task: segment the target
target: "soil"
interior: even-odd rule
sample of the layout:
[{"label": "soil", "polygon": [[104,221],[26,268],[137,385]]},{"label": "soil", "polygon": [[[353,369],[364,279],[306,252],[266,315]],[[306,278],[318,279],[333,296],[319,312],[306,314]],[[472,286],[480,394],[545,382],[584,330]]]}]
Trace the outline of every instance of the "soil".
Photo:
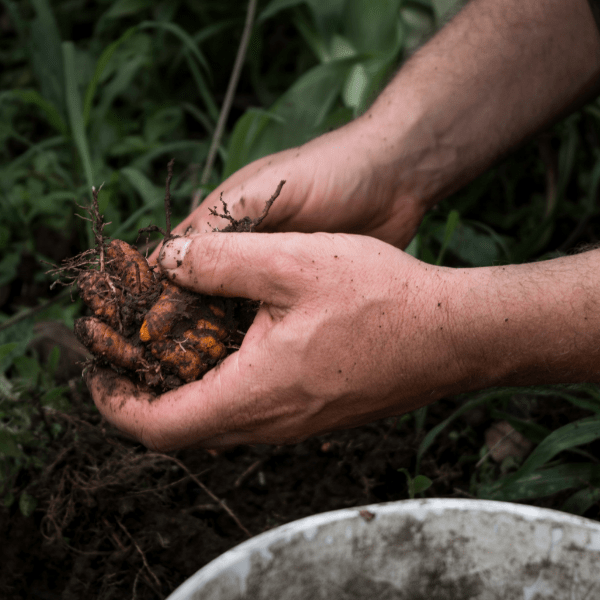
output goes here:
[{"label": "soil", "polygon": [[[42,471],[30,471],[29,479],[18,482],[39,502],[31,517],[23,517],[16,503],[0,510],[0,597],[13,599],[80,600],[162,599],[205,564],[246,539],[293,520],[331,510],[408,498],[407,481],[401,467],[414,474],[416,451],[424,433],[453,413],[462,404],[460,399],[446,399],[429,407],[424,429],[418,433],[414,418],[387,419],[359,428],[314,438],[291,447],[242,447],[219,454],[195,449],[167,455],[151,452],[127,440],[102,420],[82,388],[74,396],[75,408],[69,413],[49,412],[49,425],[60,424],[61,432],[47,447]],[[486,470],[476,465],[492,418],[486,409],[477,409],[466,414],[441,433],[423,459],[420,471],[434,482],[424,497],[470,497],[471,486]],[[535,422],[553,428],[580,416],[571,405],[548,398],[527,400],[529,415]],[[536,501],[535,505],[559,508],[571,491]],[[486,472],[498,477],[499,469],[488,459]],[[585,516],[600,519],[599,506],[594,506]],[[523,398],[512,404],[523,408]]]}]

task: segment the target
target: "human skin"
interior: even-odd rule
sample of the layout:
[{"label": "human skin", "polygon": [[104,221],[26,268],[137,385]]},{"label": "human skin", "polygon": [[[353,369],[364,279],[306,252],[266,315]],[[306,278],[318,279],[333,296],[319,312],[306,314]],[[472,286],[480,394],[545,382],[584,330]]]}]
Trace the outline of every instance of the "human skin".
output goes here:
[{"label": "human skin", "polygon": [[177,283],[202,293],[232,295],[264,300],[240,348],[201,379],[153,399],[128,380],[106,372],[88,380],[99,408],[112,423],[149,447],[165,450],[194,446],[215,448],[254,443],[291,443],[319,433],[349,427],[417,408],[447,395],[498,385],[527,385],[600,380],[600,278],[600,250],[535,264],[469,269],[434,267],[372,237],[342,234],[200,234],[167,242],[160,264]]},{"label": "human skin", "polygon": [[[476,0],[408,61],[367,113],[349,125],[298,148],[256,161],[231,177],[177,229],[200,232],[222,223],[207,213],[221,192],[235,216],[257,216],[281,179],[287,181],[267,220],[269,230],[339,232],[363,235],[319,233],[241,234],[207,233],[168,242],[159,264],[177,283],[204,293],[240,295],[263,301],[240,349],[201,379],[146,403],[149,395],[128,380],[103,370],[89,376],[88,383],[99,409],[110,421],[149,447],[165,450],[187,446],[226,447],[242,443],[291,443],[316,434],[412,410],[446,395],[497,385],[599,381],[597,342],[600,332],[598,251],[530,265],[458,270],[429,266],[397,250],[408,244],[425,211],[475,176],[510,148],[590,94],[600,72],[600,40],[586,1]],[[189,242],[182,264],[181,246]]]}]

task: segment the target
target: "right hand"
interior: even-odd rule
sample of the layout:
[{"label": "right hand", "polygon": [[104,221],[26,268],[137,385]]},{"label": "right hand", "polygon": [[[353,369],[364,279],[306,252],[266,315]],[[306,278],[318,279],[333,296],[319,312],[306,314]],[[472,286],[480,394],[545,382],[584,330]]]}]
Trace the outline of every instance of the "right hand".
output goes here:
[{"label": "right hand", "polygon": [[228,222],[210,214],[208,210],[216,207],[218,213],[223,212],[219,199],[221,194],[233,217],[239,219],[245,216],[255,218],[262,213],[266,202],[273,194],[281,180],[287,181],[260,229],[266,232],[281,231],[311,232],[317,231],[353,233],[374,237],[400,248],[406,247],[414,235],[425,211],[423,204],[400,188],[394,169],[381,167],[382,161],[378,160],[368,142],[370,137],[369,123],[362,124],[359,119],[338,130],[323,135],[299,147],[283,151],[257,160],[236,172],[213,191],[173,232],[182,233],[191,226],[193,233],[207,232],[216,227],[223,228]]}]

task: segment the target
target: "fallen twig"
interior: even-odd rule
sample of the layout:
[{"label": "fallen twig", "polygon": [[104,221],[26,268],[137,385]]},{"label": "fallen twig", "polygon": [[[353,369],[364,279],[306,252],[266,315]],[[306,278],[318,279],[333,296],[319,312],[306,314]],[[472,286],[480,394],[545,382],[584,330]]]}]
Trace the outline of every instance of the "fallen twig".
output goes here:
[{"label": "fallen twig", "polygon": [[253,537],[249,531],[241,522],[232,510],[228,507],[224,501],[219,498],[211,491],[194,475],[190,471],[182,462],[175,458],[161,453],[154,453],[154,455],[162,457],[173,462],[186,472],[195,483],[227,512],[231,518],[235,521],[238,526],[248,537]]}]

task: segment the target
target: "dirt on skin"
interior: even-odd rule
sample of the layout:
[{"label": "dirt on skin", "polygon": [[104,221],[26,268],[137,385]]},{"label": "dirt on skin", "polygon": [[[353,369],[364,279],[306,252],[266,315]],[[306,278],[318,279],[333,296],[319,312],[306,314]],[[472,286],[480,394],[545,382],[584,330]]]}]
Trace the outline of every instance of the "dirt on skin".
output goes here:
[{"label": "dirt on skin", "polygon": [[[443,400],[429,407],[424,429],[417,433],[414,418],[388,419],[358,428],[318,437],[293,446],[275,447],[242,447],[217,455],[196,449],[168,455],[147,451],[104,423],[82,388],[75,409],[69,414],[54,412],[47,414],[50,424],[60,424],[61,433],[44,450],[44,469],[24,472],[16,485],[37,499],[37,508],[30,517],[23,517],[16,502],[0,509],[0,597],[14,599],[81,600],[163,599],[203,565],[246,539],[293,520],[331,510],[408,498],[407,481],[401,467],[414,474],[416,451],[425,433],[460,407],[459,399]],[[498,477],[498,467],[489,463],[476,467],[491,418],[484,409],[469,412],[441,433],[422,460],[421,473],[434,480],[424,497],[469,497],[470,484],[486,472]],[[529,401],[530,418],[551,428],[580,416],[571,405],[547,399]],[[559,508],[572,490],[534,502],[539,506]],[[600,519],[600,510],[597,504],[585,516]]]}]

